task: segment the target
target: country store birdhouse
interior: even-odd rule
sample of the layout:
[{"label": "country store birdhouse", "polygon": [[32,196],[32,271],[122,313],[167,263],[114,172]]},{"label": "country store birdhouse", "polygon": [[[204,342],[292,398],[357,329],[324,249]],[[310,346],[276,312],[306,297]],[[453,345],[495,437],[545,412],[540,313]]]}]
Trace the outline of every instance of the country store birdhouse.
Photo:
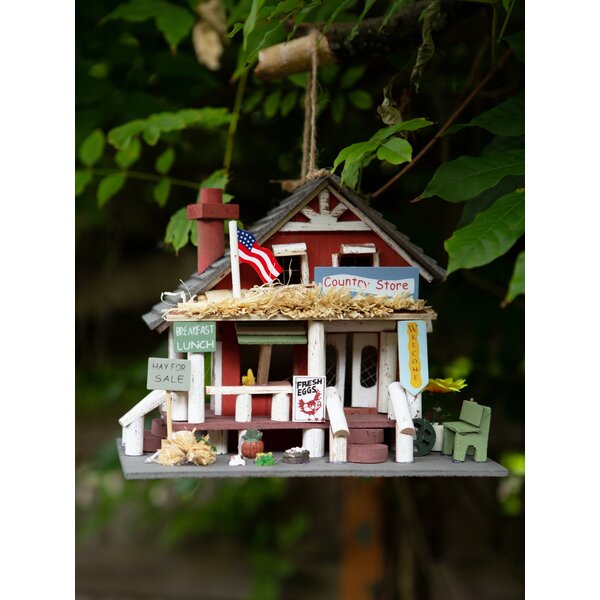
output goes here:
[{"label": "country store birdhouse", "polygon": [[[402,476],[447,474],[501,476],[507,472],[493,461],[478,462],[468,455],[461,465],[437,453],[415,458],[414,443],[422,423],[421,393],[429,381],[427,339],[437,315],[420,296],[420,281],[444,280],[445,271],[354,192],[341,185],[337,177],[327,174],[309,180],[245,231],[238,226],[239,206],[223,203],[221,189],[201,189],[198,203],[187,207],[188,217],[198,223],[198,271],[142,317],[150,329],[168,336],[168,357],[149,357],[147,395],[119,420],[124,434],[118,444],[122,465],[127,478],[358,475]],[[240,446],[258,431],[264,448],[255,459],[244,458]],[[228,221],[229,245],[222,231]],[[187,456],[210,456],[197,462]]]}]

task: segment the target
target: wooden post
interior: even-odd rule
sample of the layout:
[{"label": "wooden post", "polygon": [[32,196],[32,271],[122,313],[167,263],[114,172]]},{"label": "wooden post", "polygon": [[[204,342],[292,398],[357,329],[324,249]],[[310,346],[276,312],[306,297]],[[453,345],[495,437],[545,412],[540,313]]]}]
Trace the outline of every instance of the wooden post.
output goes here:
[{"label": "wooden post", "polygon": [[209,438],[212,445],[215,446],[217,454],[227,454],[228,450],[227,445],[228,436],[228,432],[223,430],[217,430],[209,432]]},{"label": "wooden post", "polygon": [[[325,376],[326,366],[326,357],[324,323],[319,321],[308,321],[308,347],[307,374],[314,376]],[[325,435],[325,429],[305,429],[303,432],[303,447],[309,450],[310,457],[324,457]]]},{"label": "wooden post", "polygon": [[126,426],[127,434],[126,433],[125,455],[130,456],[141,456],[143,453],[144,422],[144,416],[139,416],[133,420],[130,424]]},{"label": "wooden post", "polygon": [[[186,422],[188,419],[188,396],[187,392],[171,392],[172,406],[172,420],[177,421]],[[168,329],[168,358],[175,359],[185,359],[184,353],[175,352],[173,334],[174,323],[171,323]]]},{"label": "wooden post", "polygon": [[390,400],[393,405],[394,413],[396,417],[396,462],[401,463],[409,463],[413,462],[414,458],[413,439],[415,435],[415,431],[411,416],[410,408],[407,393],[399,382],[393,382],[389,387]]},{"label": "wooden post", "polygon": [[233,298],[241,298],[240,270],[239,265],[237,229],[237,221],[233,220],[229,222],[230,255],[231,263],[232,290]]},{"label": "wooden post", "polygon": [[171,392],[166,391],[166,407],[167,429],[167,437],[169,440],[173,439],[172,414],[172,403]]},{"label": "wooden post", "polygon": [[290,420],[290,394],[278,393],[273,395],[271,407],[271,420],[282,422]]},{"label": "wooden post", "polygon": [[349,433],[346,417],[344,412],[343,403],[335,387],[330,386],[326,388],[326,405],[330,423],[329,448],[329,461],[332,463],[343,463],[347,462],[347,440]]},{"label": "wooden post", "polygon": [[[216,343],[216,349],[211,358],[212,372],[212,385],[217,387],[222,385],[222,342],[218,341]],[[213,409],[216,416],[222,415],[222,392],[217,392],[211,396],[211,408]]]},{"label": "wooden post", "polygon": [[188,360],[190,360],[191,372],[190,386],[188,394],[188,423],[201,423],[205,421],[205,376],[204,355],[200,353],[188,353]]},{"label": "wooden post", "polygon": [[250,422],[252,417],[252,394],[239,394],[236,398],[235,421],[238,422]]},{"label": "wooden post", "polygon": [[260,346],[256,382],[259,385],[264,385],[268,383],[269,372],[271,360],[272,352],[272,345],[265,344]]},{"label": "wooden post", "polygon": [[137,419],[142,418],[149,412],[157,408],[163,403],[165,398],[163,390],[153,390],[124,415],[119,420],[119,422],[124,428]]},{"label": "wooden post", "polygon": [[414,395],[407,391],[406,393],[412,418],[422,418],[422,397],[421,393]]},{"label": "wooden post", "polygon": [[388,413],[389,401],[389,395],[388,386],[396,380],[398,357],[397,336],[395,332],[380,332],[380,358],[378,368],[378,413]]}]

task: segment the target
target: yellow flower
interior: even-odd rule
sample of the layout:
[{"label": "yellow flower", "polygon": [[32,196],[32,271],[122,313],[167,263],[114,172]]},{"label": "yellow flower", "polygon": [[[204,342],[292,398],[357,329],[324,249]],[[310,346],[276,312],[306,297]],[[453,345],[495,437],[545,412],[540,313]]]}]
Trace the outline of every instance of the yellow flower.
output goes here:
[{"label": "yellow flower", "polygon": [[430,392],[439,393],[456,392],[461,390],[467,386],[467,385],[464,379],[459,379],[455,380],[451,378],[444,379],[430,379],[427,385],[424,389]]}]

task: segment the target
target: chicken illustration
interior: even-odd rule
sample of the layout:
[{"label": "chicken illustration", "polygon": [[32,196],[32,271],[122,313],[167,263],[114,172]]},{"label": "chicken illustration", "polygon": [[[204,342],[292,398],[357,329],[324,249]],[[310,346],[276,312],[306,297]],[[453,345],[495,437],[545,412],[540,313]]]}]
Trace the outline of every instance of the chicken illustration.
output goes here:
[{"label": "chicken illustration", "polygon": [[313,399],[305,402],[304,400],[300,399],[298,403],[298,407],[301,412],[308,415],[309,419],[317,420],[315,415],[318,413],[322,406],[320,390],[317,389],[315,395]]}]

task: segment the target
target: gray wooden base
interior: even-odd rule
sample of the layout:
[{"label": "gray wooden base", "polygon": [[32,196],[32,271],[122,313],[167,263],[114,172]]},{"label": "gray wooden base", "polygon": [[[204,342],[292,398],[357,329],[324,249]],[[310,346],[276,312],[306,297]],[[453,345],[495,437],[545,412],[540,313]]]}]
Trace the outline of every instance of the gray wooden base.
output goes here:
[{"label": "gray wooden base", "polygon": [[151,454],[136,457],[125,456],[121,440],[117,438],[117,447],[125,479],[229,478],[250,477],[504,477],[508,475],[507,469],[489,459],[484,463],[475,463],[470,456],[461,464],[454,464],[450,457],[435,453],[419,458],[409,464],[401,464],[393,461],[394,452],[390,452],[390,459],[387,463],[371,464],[357,464],[353,463],[337,464],[328,463],[328,457],[311,459],[308,463],[292,465],[281,462],[282,453],[272,453],[277,460],[277,465],[270,467],[257,467],[252,460],[246,460],[246,466],[230,467],[228,463],[231,455],[218,455],[215,463],[207,467],[191,466],[183,466],[173,467],[144,462]]}]

